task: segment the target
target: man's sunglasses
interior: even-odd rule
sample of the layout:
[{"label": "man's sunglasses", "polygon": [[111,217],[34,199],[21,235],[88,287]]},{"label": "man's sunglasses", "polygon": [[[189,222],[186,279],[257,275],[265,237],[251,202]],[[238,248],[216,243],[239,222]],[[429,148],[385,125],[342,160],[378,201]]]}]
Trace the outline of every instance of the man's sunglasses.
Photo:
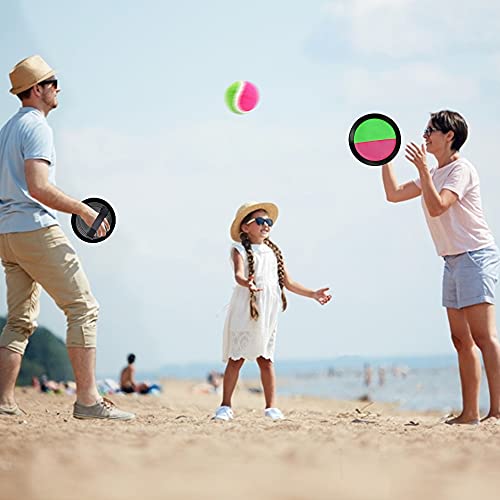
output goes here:
[{"label": "man's sunglasses", "polygon": [[55,90],[59,89],[58,88],[58,80],[56,79],[48,79],[50,80],[46,80],[39,83],[39,85],[52,85]]},{"label": "man's sunglasses", "polygon": [[249,224],[253,222],[256,222],[257,225],[262,226],[265,222],[270,228],[273,224],[273,220],[271,218],[259,217],[255,217],[257,218],[253,218],[246,222],[246,224]]}]

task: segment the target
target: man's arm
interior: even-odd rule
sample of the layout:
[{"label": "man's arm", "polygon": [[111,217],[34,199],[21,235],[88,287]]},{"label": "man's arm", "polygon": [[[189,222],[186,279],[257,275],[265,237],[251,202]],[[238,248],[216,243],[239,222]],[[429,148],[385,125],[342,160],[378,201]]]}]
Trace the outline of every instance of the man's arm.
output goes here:
[{"label": "man's arm", "polygon": [[[48,181],[49,164],[46,160],[38,159],[29,159],[25,161],[25,175],[29,194],[38,201],[52,209],[66,213],[79,215],[90,228],[98,215],[91,207],[67,195]],[[97,233],[99,237],[104,236],[109,228],[109,223],[104,219]]]}]

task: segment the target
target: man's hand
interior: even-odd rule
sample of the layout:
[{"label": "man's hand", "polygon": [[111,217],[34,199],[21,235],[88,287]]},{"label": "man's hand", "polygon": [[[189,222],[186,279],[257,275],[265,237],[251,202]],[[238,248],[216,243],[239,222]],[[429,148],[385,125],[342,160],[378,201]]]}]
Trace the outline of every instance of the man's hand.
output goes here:
[{"label": "man's hand", "polygon": [[[97,218],[99,214],[89,206],[83,203],[82,204],[82,209],[79,215],[88,226],[91,227]],[[96,233],[97,237],[104,237],[110,228],[109,222],[104,218]]]}]

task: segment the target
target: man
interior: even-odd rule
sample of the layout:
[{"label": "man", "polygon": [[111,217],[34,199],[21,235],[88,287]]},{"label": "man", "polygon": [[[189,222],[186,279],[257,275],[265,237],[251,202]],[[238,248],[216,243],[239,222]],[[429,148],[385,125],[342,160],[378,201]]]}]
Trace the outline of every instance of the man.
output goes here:
[{"label": "man", "polygon": [[[53,69],[39,56],[35,55],[21,61],[10,72],[11,92],[21,100],[23,106],[0,130],[0,256],[6,277],[8,314],[7,322],[0,336],[0,415],[20,415],[20,410],[15,401],[14,390],[22,359],[30,336],[36,329],[41,285],[64,312],[67,318],[67,344],[69,357],[73,367],[77,388],[73,414],[75,418],[91,418],[128,420],[135,418],[133,414],[119,410],[109,401],[100,397],[95,382],[96,328],[99,306],[92,294],[87,278],[75,251],[59,226],[56,211],[79,215],[89,227],[99,215],[88,206],[66,195],[55,186],[55,166],[56,160],[51,129],[46,119],[49,112],[58,106],[58,83]],[[110,226],[105,219],[97,231],[103,237]]]}]

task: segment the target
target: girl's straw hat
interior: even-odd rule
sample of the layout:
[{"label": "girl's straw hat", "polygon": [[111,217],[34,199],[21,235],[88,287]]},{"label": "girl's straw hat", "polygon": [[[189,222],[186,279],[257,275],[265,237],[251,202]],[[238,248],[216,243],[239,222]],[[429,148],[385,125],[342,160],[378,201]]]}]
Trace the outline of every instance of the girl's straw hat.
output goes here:
[{"label": "girl's straw hat", "polygon": [[246,216],[253,212],[257,210],[265,210],[268,214],[271,219],[275,222],[277,220],[279,211],[277,206],[275,204],[268,202],[248,202],[239,207],[237,211],[234,219],[231,225],[230,233],[232,240],[236,242],[240,242],[240,238],[239,236],[241,231],[240,227],[243,220]]},{"label": "girl's straw hat", "polygon": [[19,62],[11,71],[9,75],[12,86],[9,93],[16,95],[55,75],[55,71],[38,55],[33,55]]}]

